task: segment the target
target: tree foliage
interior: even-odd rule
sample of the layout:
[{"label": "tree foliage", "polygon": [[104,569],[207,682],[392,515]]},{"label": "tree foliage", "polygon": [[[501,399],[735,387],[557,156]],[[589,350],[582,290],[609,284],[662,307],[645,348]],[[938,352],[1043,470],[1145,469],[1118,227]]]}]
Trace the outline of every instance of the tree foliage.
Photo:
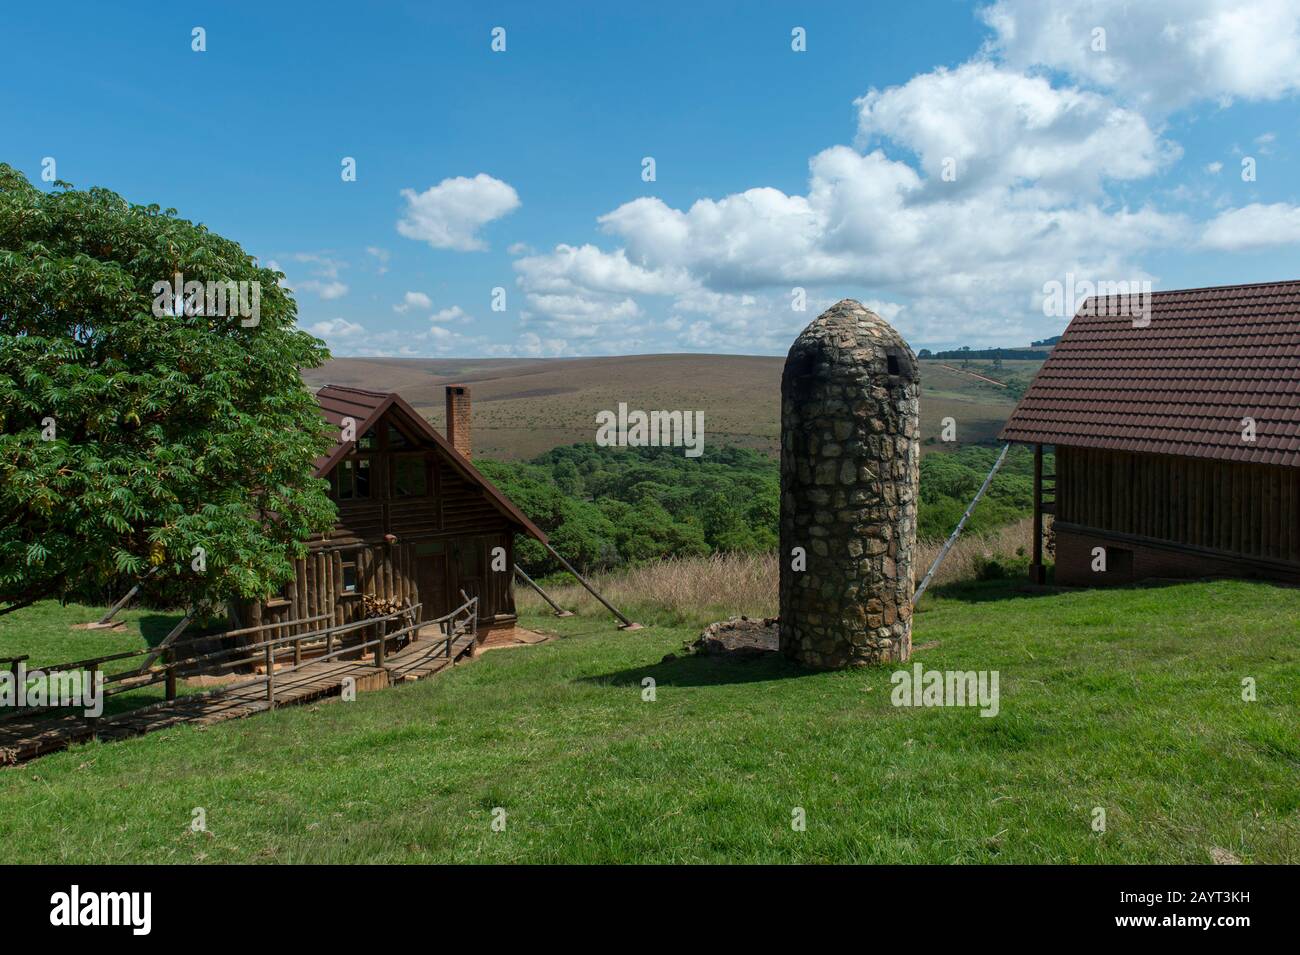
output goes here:
[{"label": "tree foliage", "polygon": [[[777,461],[753,451],[725,447],[708,449],[702,458],[686,459],[677,448],[606,448],[586,444],[557,448],[528,462],[479,461],[477,465],[547,532],[556,548],[582,571],[716,552],[760,552],[774,550],[778,543],[779,507],[779,471]],[[956,451],[927,453],[922,459],[918,533],[921,538],[944,538],[951,532],[992,466],[999,448],[968,445]],[[969,534],[983,534],[1028,515],[1032,506],[1032,452],[1016,446],[966,527]],[[547,574],[559,567],[536,542],[520,539],[516,557],[529,574]]]},{"label": "tree foliage", "polygon": [[[526,463],[479,462],[480,468],[549,534],[556,549],[583,572],[677,556],[700,556],[719,551],[758,552],[776,548],[780,477],[774,461],[754,451],[727,447],[709,448],[701,458],[687,458],[675,448],[609,448],[586,444],[557,448]],[[545,574],[559,567],[535,542],[521,540],[516,558],[529,573]]]},{"label": "tree foliage", "polygon": [[[296,303],[279,284],[282,274],[260,266],[236,244],[155,205],[133,205],[106,189],[77,190],[62,182],[44,193],[7,165],[0,164],[0,609],[116,575],[138,575],[156,566],[152,584],[186,603],[266,593],[287,579],[304,540],[331,525],[334,513],[323,482],[312,478],[311,461],[329,445],[328,430],[300,376],[300,368],[317,366],[329,356],[322,343],[295,327]],[[187,281],[258,282],[261,304],[257,324],[247,327],[239,315],[156,315],[154,285],[181,273]],[[197,547],[205,554],[206,570],[196,571]]]}]

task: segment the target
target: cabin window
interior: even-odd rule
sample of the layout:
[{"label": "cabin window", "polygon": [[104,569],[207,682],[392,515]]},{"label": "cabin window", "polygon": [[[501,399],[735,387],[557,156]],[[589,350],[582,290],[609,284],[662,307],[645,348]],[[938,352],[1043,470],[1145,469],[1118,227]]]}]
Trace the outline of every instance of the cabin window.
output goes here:
[{"label": "cabin window", "polygon": [[343,591],[346,593],[355,593],[357,590],[357,569],[355,560],[351,561],[343,561],[341,565],[342,569]]},{"label": "cabin window", "polygon": [[394,426],[390,424],[387,429],[387,446],[389,450],[399,450],[411,448],[412,444],[402,432]]},{"label": "cabin window", "polygon": [[375,450],[377,446],[376,441],[377,441],[375,433],[373,429],[369,430],[358,440],[357,445],[358,450],[366,451]]},{"label": "cabin window", "polygon": [[335,468],[332,478],[334,497],[338,500],[368,499],[371,495],[371,462],[369,458],[358,458],[343,461]]},{"label": "cabin window", "polygon": [[406,457],[393,459],[394,497],[422,497],[428,494],[426,467],[424,457]]},{"label": "cabin window", "polygon": [[440,541],[426,542],[417,544],[415,551],[417,556],[434,556],[444,554],[444,544]]}]

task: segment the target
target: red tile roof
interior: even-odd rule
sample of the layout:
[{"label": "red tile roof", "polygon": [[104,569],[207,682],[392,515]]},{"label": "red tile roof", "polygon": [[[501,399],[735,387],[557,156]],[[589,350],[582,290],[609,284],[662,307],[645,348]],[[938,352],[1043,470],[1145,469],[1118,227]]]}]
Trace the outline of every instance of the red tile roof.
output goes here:
[{"label": "red tile roof", "polygon": [[[443,452],[449,460],[468,480],[482,488],[489,500],[528,534],[544,544],[549,538],[514,503],[464,457],[411,406],[396,393],[372,391],[330,384],[317,389],[316,398],[324,419],[341,430],[343,417],[352,417],[356,423],[355,434],[360,439],[388,410],[393,409]],[[324,477],[356,444],[337,440],[330,453],[313,461],[316,477]]]},{"label": "red tile roof", "polygon": [[[1091,315],[1086,302],[1049,355],[1002,431],[1002,440],[1196,457],[1300,467],[1300,281],[1274,283],[1159,292],[1150,295],[1150,324],[1139,328],[1127,314]],[[1243,419],[1255,420],[1256,441],[1243,441]]]}]

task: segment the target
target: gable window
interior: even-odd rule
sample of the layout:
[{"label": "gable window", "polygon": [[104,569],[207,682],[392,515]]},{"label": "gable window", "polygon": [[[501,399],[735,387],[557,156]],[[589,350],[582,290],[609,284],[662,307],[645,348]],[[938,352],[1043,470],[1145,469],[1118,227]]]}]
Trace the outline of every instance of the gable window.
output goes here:
[{"label": "gable window", "polygon": [[357,442],[357,450],[368,451],[375,450],[377,446],[377,438],[373,428],[364,434]]},{"label": "gable window", "polygon": [[425,458],[421,457],[408,456],[393,458],[393,492],[395,497],[419,497],[426,496],[428,492],[427,472]]},{"label": "gable window", "polygon": [[400,430],[390,424],[387,429],[387,450],[402,450],[411,448],[412,444]]},{"label": "gable window", "polygon": [[368,499],[371,495],[371,460],[363,457],[341,461],[332,472],[331,481],[333,496],[340,501],[349,500]]}]

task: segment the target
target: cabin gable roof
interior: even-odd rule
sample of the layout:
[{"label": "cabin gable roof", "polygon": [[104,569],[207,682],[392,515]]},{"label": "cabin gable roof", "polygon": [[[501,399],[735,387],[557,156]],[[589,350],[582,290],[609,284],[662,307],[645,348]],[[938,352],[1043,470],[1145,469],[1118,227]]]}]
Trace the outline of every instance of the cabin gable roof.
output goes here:
[{"label": "cabin gable roof", "polygon": [[[391,392],[378,392],[336,385],[325,385],[316,392],[316,398],[324,419],[341,432],[343,419],[350,416],[356,422],[355,433],[359,439],[390,412],[399,417],[417,435],[429,441],[462,476],[482,490],[487,498],[508,518],[535,539],[544,544],[548,542],[547,536],[519,508],[467,459],[455,450],[451,443],[398,394]],[[349,453],[355,449],[356,442],[336,441],[334,448],[313,462],[314,476],[323,478]]]},{"label": "cabin gable roof", "polygon": [[[1300,281],[1149,293],[1149,324],[1135,325],[1129,298],[1110,299],[1111,308],[1082,306],[1020,400],[1001,433],[1001,440],[1300,467]],[[1255,442],[1243,441],[1244,418],[1255,422]]]}]

